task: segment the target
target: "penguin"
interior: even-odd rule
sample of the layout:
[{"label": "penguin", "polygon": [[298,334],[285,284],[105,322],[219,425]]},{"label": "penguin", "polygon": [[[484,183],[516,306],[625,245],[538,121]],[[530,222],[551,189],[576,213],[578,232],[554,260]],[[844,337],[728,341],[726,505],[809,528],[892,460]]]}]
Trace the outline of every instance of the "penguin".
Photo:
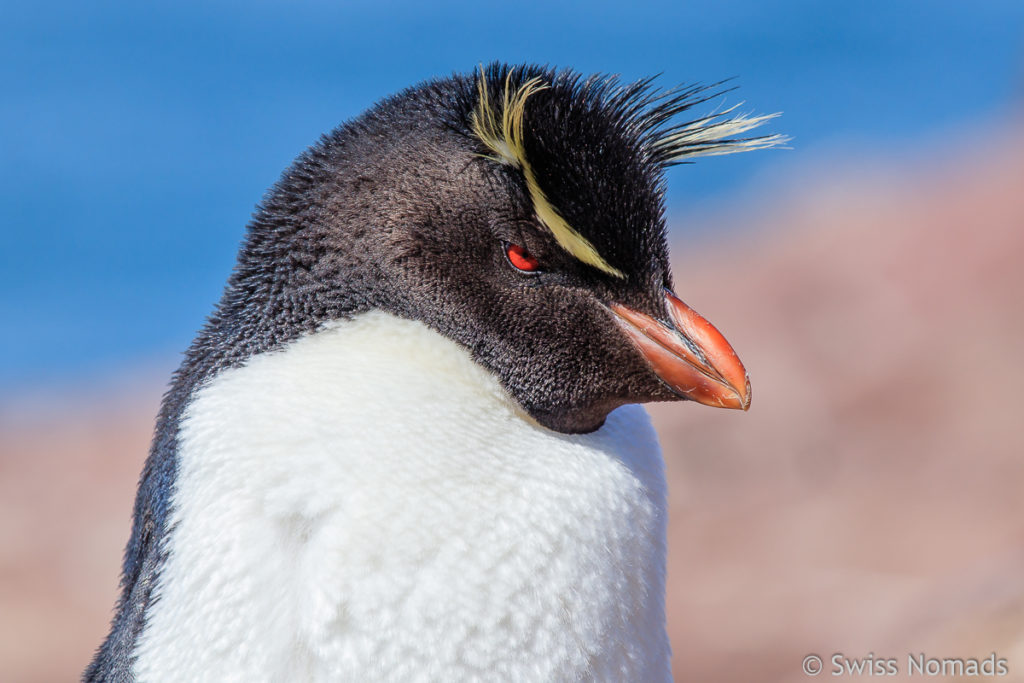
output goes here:
[{"label": "penguin", "polygon": [[712,85],[659,90],[650,78],[634,83],[545,67],[497,64],[408,88],[324,136],[295,161],[257,207],[222,297],[173,376],[140,480],[112,629],[84,674],[84,681],[669,681],[672,675],[665,616],[666,486],[661,451],[642,402],[681,400],[746,411],[751,395],[746,370],[722,334],[675,295],[664,218],[664,168],[696,158],[776,146],[779,135],[744,136],[771,117],[724,111],[698,118],[684,113],[718,95]]}]

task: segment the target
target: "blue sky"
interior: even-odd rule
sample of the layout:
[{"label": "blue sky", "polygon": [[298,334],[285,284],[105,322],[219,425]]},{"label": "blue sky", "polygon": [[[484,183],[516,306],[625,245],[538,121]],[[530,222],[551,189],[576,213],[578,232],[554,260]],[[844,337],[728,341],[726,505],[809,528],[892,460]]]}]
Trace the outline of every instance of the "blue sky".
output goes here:
[{"label": "blue sky", "polygon": [[793,149],[706,160],[671,171],[670,211],[684,211],[690,204],[723,201],[756,179],[815,155],[851,149],[862,157],[913,148],[1007,113],[1024,91],[1024,3],[1019,0],[887,2],[832,3],[819,0],[619,3],[231,2],[39,2],[0,9],[0,219],[4,246],[0,259],[0,394],[31,384],[62,382],[183,350],[216,301],[255,203],[296,155],[322,133],[364,110],[380,97],[429,77],[467,70],[495,59],[569,66],[585,72],[614,72],[628,80],[661,72],[663,85],[735,77],[740,90],[727,98],[760,112],[784,111],[771,130],[791,135]]}]

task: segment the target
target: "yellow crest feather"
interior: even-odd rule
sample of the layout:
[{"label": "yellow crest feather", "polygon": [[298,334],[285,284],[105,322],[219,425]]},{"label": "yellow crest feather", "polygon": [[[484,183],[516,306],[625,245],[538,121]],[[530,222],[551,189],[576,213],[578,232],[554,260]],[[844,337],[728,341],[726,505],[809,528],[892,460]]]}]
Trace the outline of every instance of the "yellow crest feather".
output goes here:
[{"label": "yellow crest feather", "polygon": [[478,83],[478,103],[471,115],[471,126],[474,134],[493,154],[494,160],[517,168],[523,173],[529,195],[538,220],[549,230],[559,245],[577,259],[615,277],[625,278],[625,274],[608,264],[589,241],[571,227],[550,202],[539,185],[534,172],[526,157],[523,139],[523,127],[526,100],[533,94],[549,87],[538,77],[530,79],[514,90],[511,86],[511,71],[507,74],[502,99],[502,109],[500,118],[490,98],[485,74],[482,67]]},{"label": "yellow crest feather", "polygon": [[723,111],[711,114],[677,128],[672,132],[655,140],[651,145],[653,151],[667,162],[673,162],[701,156],[713,156],[778,147],[788,142],[788,138],[779,134],[749,138],[735,138],[781,115],[777,113],[762,115],[739,114],[733,117],[728,117],[741,105],[737,104]]}]

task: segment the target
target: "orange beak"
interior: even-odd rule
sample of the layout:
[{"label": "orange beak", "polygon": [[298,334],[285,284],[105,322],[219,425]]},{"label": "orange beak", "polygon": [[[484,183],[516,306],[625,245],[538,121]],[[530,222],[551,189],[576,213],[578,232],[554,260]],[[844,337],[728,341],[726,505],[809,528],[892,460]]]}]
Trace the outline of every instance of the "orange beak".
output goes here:
[{"label": "orange beak", "polygon": [[673,326],[667,325],[649,316],[619,304],[612,304],[610,308],[620,326],[649,364],[654,373],[673,391],[681,396],[708,406],[747,410],[751,400],[750,384],[745,368],[728,342],[714,326],[680,300],[667,289],[665,295],[668,310]]}]

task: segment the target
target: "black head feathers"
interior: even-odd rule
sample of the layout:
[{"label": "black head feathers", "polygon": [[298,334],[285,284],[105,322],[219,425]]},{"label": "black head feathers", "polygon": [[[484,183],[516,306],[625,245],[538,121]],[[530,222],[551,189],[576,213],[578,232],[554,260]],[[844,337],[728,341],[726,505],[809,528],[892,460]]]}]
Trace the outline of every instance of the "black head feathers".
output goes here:
[{"label": "black head feathers", "polygon": [[785,141],[780,135],[741,137],[777,115],[734,115],[737,106],[693,119],[678,120],[680,115],[723,94],[715,85],[682,87],[663,91],[654,88],[652,78],[623,85],[617,77],[597,75],[585,78],[573,72],[495,64],[477,73],[468,114],[468,126],[493,161],[520,170],[537,218],[564,250],[580,261],[614,277],[625,278],[623,271],[610,264],[583,232],[594,232],[592,224],[579,231],[566,216],[574,205],[586,200],[585,214],[605,204],[636,213],[635,198],[658,195],[662,168],[695,158],[772,147]]}]

